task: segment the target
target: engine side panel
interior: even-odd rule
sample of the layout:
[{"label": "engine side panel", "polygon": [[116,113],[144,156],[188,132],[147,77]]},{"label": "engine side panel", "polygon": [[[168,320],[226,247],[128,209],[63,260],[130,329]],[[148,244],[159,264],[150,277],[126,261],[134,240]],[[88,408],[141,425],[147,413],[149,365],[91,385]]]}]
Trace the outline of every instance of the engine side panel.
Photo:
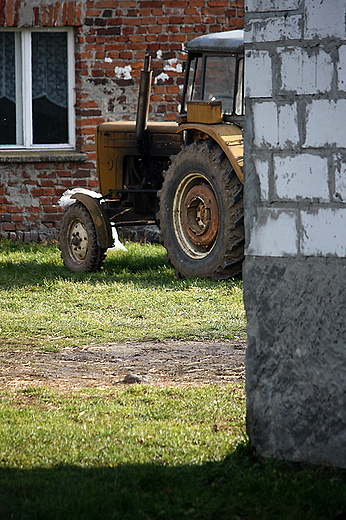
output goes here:
[{"label": "engine side panel", "polygon": [[103,123],[96,128],[97,169],[98,176],[101,194],[106,194],[111,189],[123,189],[125,182],[125,158],[142,156],[149,157],[169,157],[176,154],[180,151],[182,138],[178,131],[178,125],[174,123],[149,122],[145,131],[145,136],[143,140],[139,142],[135,136],[136,122],[119,121],[117,122]]}]

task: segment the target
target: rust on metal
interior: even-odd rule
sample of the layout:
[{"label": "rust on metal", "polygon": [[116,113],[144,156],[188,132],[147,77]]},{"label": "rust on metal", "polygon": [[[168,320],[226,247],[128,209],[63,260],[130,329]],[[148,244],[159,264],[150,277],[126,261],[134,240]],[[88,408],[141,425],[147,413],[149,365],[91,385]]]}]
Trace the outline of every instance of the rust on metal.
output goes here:
[{"label": "rust on metal", "polygon": [[190,239],[195,244],[201,246],[206,247],[213,243],[217,234],[219,226],[219,213],[218,204],[214,192],[210,186],[204,184],[195,186],[188,192],[184,204],[184,208],[183,219],[185,228]]}]

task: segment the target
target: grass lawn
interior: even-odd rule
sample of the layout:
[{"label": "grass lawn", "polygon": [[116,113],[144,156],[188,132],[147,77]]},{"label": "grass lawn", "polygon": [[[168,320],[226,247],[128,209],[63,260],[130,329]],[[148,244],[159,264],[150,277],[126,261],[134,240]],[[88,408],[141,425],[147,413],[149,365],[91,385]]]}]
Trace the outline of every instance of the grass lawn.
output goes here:
[{"label": "grass lawn", "polygon": [[7,519],[139,519],[216,519],[289,519],[293,520],[320,519],[332,520],[335,514],[344,508],[346,501],[345,474],[325,467],[318,468],[260,459],[253,456],[246,442],[244,427],[245,403],[244,387],[234,385],[221,388],[213,386],[186,389],[139,386],[110,390],[88,390],[65,394],[42,388],[30,388],[23,391],[0,392],[0,519]]},{"label": "grass lawn", "polygon": [[[14,391],[0,390],[0,520],[60,520],[79,519],[151,520],[164,519],[236,520],[241,519],[342,520],[346,511],[346,473],[327,467],[316,467],[262,459],[254,456],[248,444],[245,431],[245,391],[243,385],[235,384],[222,387],[212,385],[194,388],[156,388],[144,385],[63,393],[47,388],[30,388]],[[128,254],[111,252],[102,273],[73,275],[63,267],[56,246],[28,245],[2,241],[0,245],[0,288],[1,292],[0,349],[22,348],[24,361],[26,349],[58,349],[68,345],[83,345],[113,341],[176,338],[245,338],[245,321],[241,281],[176,280],[172,269],[164,264],[165,251],[162,247],[128,244]]]},{"label": "grass lawn", "polygon": [[0,240],[0,348],[11,347],[57,349],[65,346],[82,345],[129,340],[141,340],[175,338],[179,339],[246,338],[246,324],[242,296],[242,282],[233,280],[218,282],[207,280],[176,280],[173,269],[165,264],[165,249],[160,246],[141,245],[132,243],[127,244],[128,252],[109,252],[104,270],[99,273],[87,274],[83,273],[73,274],[63,266],[57,246],[27,245]]}]

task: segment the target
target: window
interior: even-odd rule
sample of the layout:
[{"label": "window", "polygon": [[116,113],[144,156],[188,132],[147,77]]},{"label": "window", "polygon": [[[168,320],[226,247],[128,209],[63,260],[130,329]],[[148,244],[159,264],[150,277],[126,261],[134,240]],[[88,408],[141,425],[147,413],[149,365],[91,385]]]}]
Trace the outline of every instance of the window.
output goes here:
[{"label": "window", "polygon": [[224,114],[233,114],[235,76],[236,66],[236,57],[232,56],[209,56],[205,58],[204,96],[203,99],[208,101],[221,100]]},{"label": "window", "polygon": [[0,149],[48,149],[55,148],[70,149],[75,147],[74,95],[74,67],[73,32],[69,29],[40,30],[30,29],[0,31]]},{"label": "window", "polygon": [[[203,57],[199,56],[194,56],[188,64],[189,68],[186,89],[186,96],[183,101],[196,100],[203,100],[207,101],[222,100],[222,111],[224,115],[224,121],[230,121],[229,116],[244,116],[243,74],[243,58],[238,58],[233,55],[204,55]],[[186,112],[186,105],[184,109]]]}]

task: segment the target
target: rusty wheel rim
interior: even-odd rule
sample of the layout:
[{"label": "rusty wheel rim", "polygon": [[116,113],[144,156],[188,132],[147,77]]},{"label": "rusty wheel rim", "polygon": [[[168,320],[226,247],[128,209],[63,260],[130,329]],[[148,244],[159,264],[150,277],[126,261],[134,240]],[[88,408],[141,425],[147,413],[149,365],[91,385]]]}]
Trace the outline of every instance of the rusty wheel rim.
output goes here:
[{"label": "rusty wheel rim", "polygon": [[212,186],[207,179],[203,175],[196,173],[191,173],[184,178],[179,185],[174,198],[173,205],[173,224],[178,242],[185,253],[192,258],[202,258],[208,255],[214,246],[218,235],[220,221],[219,208],[216,195]]}]

